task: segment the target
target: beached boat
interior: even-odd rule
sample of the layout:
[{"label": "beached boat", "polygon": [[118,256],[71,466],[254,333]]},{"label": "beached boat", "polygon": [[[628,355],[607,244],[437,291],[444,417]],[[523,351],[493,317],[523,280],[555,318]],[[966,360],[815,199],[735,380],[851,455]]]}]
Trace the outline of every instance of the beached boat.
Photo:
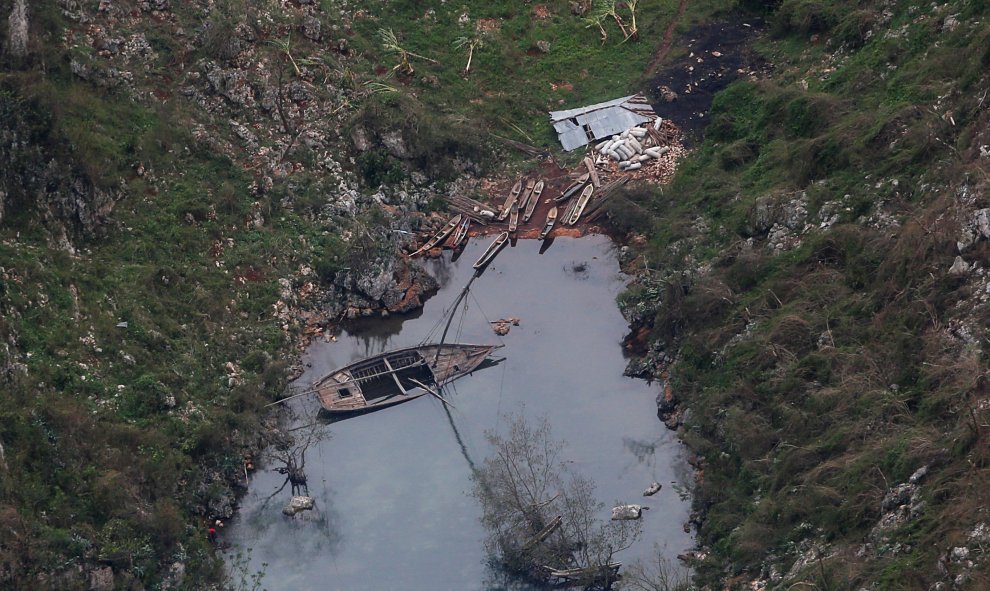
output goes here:
[{"label": "beached boat", "polygon": [[430,250],[438,245],[452,233],[458,226],[462,222],[463,214],[458,214],[449,220],[442,229],[438,232],[417,250],[410,254],[410,257],[415,257]]},{"label": "beached boat", "polygon": [[457,227],[453,233],[449,242],[450,248],[455,249],[459,248],[464,242],[467,236],[471,221],[469,217],[465,216]]},{"label": "beached boat", "polygon": [[522,181],[520,178],[512,188],[498,216],[498,221],[504,221],[509,214],[512,207],[519,197],[522,187]]},{"label": "beached boat", "polygon": [[554,202],[561,203],[569,199],[579,191],[589,181],[590,176],[587,172],[579,177],[576,181],[567,187],[559,196],[554,199]]},{"label": "beached boat", "polygon": [[553,206],[549,211],[547,215],[545,225],[538,238],[542,240],[547,237],[547,236],[553,228],[556,222],[558,210],[556,206]]},{"label": "beached boat", "polygon": [[575,203],[574,207],[569,216],[565,221],[566,224],[572,226],[576,224],[583,212],[593,193],[594,189],[593,185],[588,184],[582,192]]},{"label": "beached boat", "polygon": [[535,185],[535,181],[532,179],[528,179],[526,187],[517,203],[520,211],[524,211],[531,200],[531,197],[534,190]]},{"label": "beached boat", "polygon": [[526,206],[522,220],[524,223],[529,221],[532,216],[535,209],[539,202],[545,185],[544,181],[540,180],[534,187],[529,200]]},{"label": "beached boat", "polygon": [[493,260],[500,250],[505,247],[509,240],[509,232],[502,232],[492,243],[475,263],[473,266],[476,269],[481,269]]},{"label": "beached boat", "polygon": [[514,234],[518,228],[519,216],[519,207],[518,203],[513,206],[509,219],[508,231],[510,234]]},{"label": "beached boat", "polygon": [[332,415],[358,414],[393,406],[429,394],[438,396],[437,388],[476,369],[498,345],[444,344],[428,344],[385,352],[357,361],[335,371],[315,382],[312,389],[325,412]]}]

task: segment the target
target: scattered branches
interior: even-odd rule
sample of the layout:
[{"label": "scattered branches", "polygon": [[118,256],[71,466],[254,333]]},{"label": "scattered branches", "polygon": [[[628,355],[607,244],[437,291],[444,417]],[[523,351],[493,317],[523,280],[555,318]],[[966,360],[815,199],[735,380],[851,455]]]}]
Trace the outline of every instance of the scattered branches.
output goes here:
[{"label": "scattered branches", "polygon": [[[608,36],[606,24],[609,19],[614,20],[624,37],[623,42],[630,40],[638,40],[638,31],[636,21],[636,12],[638,0],[626,0],[621,3],[617,0],[595,0],[591,15],[585,19],[588,23],[588,27],[598,27],[603,46],[607,40]],[[626,8],[629,12],[631,24],[627,26],[624,19],[619,13],[620,6]]]},{"label": "scattered branches", "polygon": [[376,81],[369,81],[364,83],[364,85],[368,91],[369,94],[394,93],[399,91],[395,87]]},{"label": "scattered branches", "polygon": [[464,70],[464,74],[466,77],[469,73],[473,57],[474,50],[484,46],[484,40],[478,35],[471,37],[459,37],[452,43],[459,49],[466,46],[468,49],[468,54],[467,63]]},{"label": "scattered branches", "polygon": [[297,76],[302,76],[302,73],[296,61],[291,54],[291,32],[284,41],[276,39],[269,41],[269,43],[283,53],[288,59],[292,65]]},{"label": "scattered branches", "polygon": [[415,71],[410,62],[411,57],[421,59],[430,63],[437,64],[436,60],[414,53],[401,46],[394,32],[390,29],[382,29],[378,30],[378,36],[382,44],[383,49],[388,52],[396,55],[399,59],[399,63],[392,68],[393,73],[398,70],[407,75],[412,75]]}]

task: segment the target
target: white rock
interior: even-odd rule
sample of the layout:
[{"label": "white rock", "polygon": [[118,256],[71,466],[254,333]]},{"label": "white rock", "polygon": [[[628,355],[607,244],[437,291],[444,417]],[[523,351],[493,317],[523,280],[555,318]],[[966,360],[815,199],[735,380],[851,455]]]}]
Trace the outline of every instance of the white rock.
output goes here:
[{"label": "white rock", "polygon": [[289,516],[293,516],[301,511],[314,509],[315,504],[315,500],[313,497],[305,496],[294,496],[283,510],[283,514]]},{"label": "white rock", "polygon": [[612,513],[611,520],[635,520],[641,518],[643,507],[639,505],[620,505],[612,509]]},{"label": "white rock", "polygon": [[948,273],[953,276],[962,276],[968,273],[970,269],[970,264],[965,261],[961,256],[957,256],[954,261],[951,267],[949,268]]}]

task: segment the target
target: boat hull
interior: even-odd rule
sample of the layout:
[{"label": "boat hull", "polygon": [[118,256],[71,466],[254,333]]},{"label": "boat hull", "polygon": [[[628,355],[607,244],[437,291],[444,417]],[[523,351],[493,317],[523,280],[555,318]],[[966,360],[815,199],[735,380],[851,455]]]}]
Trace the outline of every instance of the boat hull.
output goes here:
[{"label": "boat hull", "polygon": [[313,390],[322,408],[322,413],[333,416],[362,414],[404,403],[429,393],[427,387],[432,389],[463,376],[476,369],[498,345],[452,344],[431,344],[389,351],[354,362],[319,379],[313,384]]},{"label": "boat hull", "polygon": [[540,180],[535,186],[528,202],[526,206],[522,220],[525,223],[529,221],[533,214],[541,198],[544,187],[544,181]]},{"label": "boat hull", "polygon": [[555,225],[558,211],[557,207],[552,207],[547,216],[544,227],[540,234],[538,238],[542,240],[546,238],[552,230]]},{"label": "boat hull", "polygon": [[491,262],[498,253],[508,243],[509,237],[509,232],[504,232],[498,236],[475,263],[473,266],[476,269],[481,269]]},{"label": "boat hull", "polygon": [[412,258],[424,253],[439,245],[460,225],[464,216],[459,214],[449,220],[441,230],[432,237],[421,247],[409,255]]},{"label": "boat hull", "polygon": [[565,224],[572,226],[578,222],[583,212],[593,193],[593,185],[588,184],[584,189],[578,199],[574,204],[573,208],[565,220]]}]

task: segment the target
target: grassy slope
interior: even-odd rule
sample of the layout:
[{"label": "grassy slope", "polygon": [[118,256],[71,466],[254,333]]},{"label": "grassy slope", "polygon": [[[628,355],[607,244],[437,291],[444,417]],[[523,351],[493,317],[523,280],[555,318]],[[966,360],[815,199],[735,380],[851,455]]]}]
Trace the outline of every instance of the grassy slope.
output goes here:
[{"label": "grassy slope", "polygon": [[[986,67],[986,28],[937,32],[938,16],[916,23],[907,1],[896,4],[891,24],[881,24],[880,8],[786,1],[778,14],[780,36],[764,48],[780,68],[770,82],[737,84],[718,100],[709,139],[664,197],[639,197],[657,221],[647,227],[640,215],[631,224],[651,234],[650,266],[666,269],[672,279],[688,267],[683,254],[714,263],[714,271],[684,294],[659,282],[639,290],[657,340],[679,339],[684,349],[673,371],[677,393],[694,407],[687,436],[707,461],[698,502],[710,510],[700,535],[715,548],[714,560],[699,571],[708,580],[758,564],[769,551],[785,557],[809,538],[839,544],[863,539],[888,482],[901,482],[921,463],[939,460],[928,496],[930,510],[901,536],[913,549],[865,564],[849,559],[830,581],[860,576],[896,587],[900,571],[926,576],[935,556],[970,523],[983,473],[985,431],[969,429],[959,407],[978,385],[985,363],[980,348],[962,348],[936,329],[959,296],[954,285],[927,278],[947,268],[946,236],[924,231],[946,202],[938,194],[966,173],[967,134],[978,115],[971,98]],[[186,558],[193,589],[219,574],[193,513],[227,486],[213,477],[237,478],[239,436],[252,431],[260,406],[278,392],[286,341],[270,311],[278,292],[276,282],[335,242],[305,213],[279,207],[281,186],[262,204],[269,222],[261,230],[246,227],[251,179],[236,164],[203,152],[184,133],[192,106],[177,99],[163,106],[136,103],[73,79],[55,54],[44,78],[30,70],[4,79],[10,92],[52,116],[52,132],[78,148],[75,157],[94,180],[111,186],[126,177],[128,196],[116,209],[105,239],[89,243],[77,258],[50,250],[30,217],[6,219],[0,251],[10,276],[4,280],[2,329],[30,373],[14,378],[0,404],[0,432],[9,469],[0,474],[0,521],[18,534],[0,541],[3,565],[21,580],[100,557],[154,585],[173,559]],[[470,2],[437,8],[436,22],[426,23],[418,2],[371,3],[364,18],[339,19],[336,2],[323,2],[323,26],[350,29],[351,58],[324,54],[342,85],[380,80],[416,97],[411,117],[428,110],[451,121],[479,118],[493,132],[538,144],[553,142],[544,111],[631,92],[675,5],[657,0],[640,4],[641,43],[618,44],[614,26],[607,46],[560,2],[547,2],[553,17],[541,24],[516,2]],[[738,246],[755,201],[789,195],[806,189],[813,210],[848,193],[839,226],[776,258]],[[465,5],[470,16],[499,18],[501,32],[477,51],[470,77],[458,73],[466,56],[452,41],[471,32],[455,24]],[[396,62],[379,48],[376,33],[391,27],[408,49],[438,59],[440,66],[416,61],[412,78],[382,78],[374,73]],[[183,47],[150,19],[144,23],[162,74],[175,67]],[[882,197],[906,222],[893,236],[854,223]],[[854,47],[827,77],[820,61],[842,42]],[[688,19],[727,9],[733,2],[692,2]],[[955,127],[927,111],[936,99],[956,89],[939,108],[955,110]],[[131,167],[138,157],[151,163],[158,180],[135,178]],[[230,360],[244,368],[241,385],[231,387],[223,365]],[[244,14],[234,2],[217,4],[220,21]],[[228,240],[221,269],[208,253],[216,240]],[[715,354],[751,320],[752,336]],[[958,2],[964,20],[985,9],[982,4]],[[528,54],[538,39],[552,43],[545,57]],[[293,49],[305,54],[322,51],[295,36]],[[907,24],[908,35],[885,40],[882,32]],[[193,14],[177,13],[191,31],[198,25]],[[248,266],[259,281],[234,280]],[[899,67],[882,79],[876,73],[890,62]],[[900,190],[878,181],[897,174]],[[828,332],[829,347],[816,345],[821,332]],[[874,22],[876,37],[861,39]],[[700,213],[710,231],[694,222]]]},{"label": "grassy slope", "polygon": [[[824,555],[796,578],[821,589],[922,589],[960,573],[956,565],[941,573],[935,567],[985,516],[988,467],[985,391],[986,354],[981,340],[987,309],[972,299],[975,287],[946,273],[954,258],[962,191],[986,188],[986,162],[973,139],[987,127],[988,8],[985,2],[957,2],[941,7],[914,2],[826,3],[785,0],[772,14],[773,36],[761,48],[777,68],[765,81],[737,83],[717,97],[705,143],[683,166],[672,188],[661,195],[636,194],[614,208],[632,228],[651,236],[650,267],[663,270],[628,293],[626,303],[645,317],[660,348],[681,350],[670,370],[675,395],[692,408],[683,435],[702,457],[703,477],[694,502],[707,512],[699,536],[714,551],[697,572],[705,582],[768,575],[770,566],[787,569],[795,557],[818,545]],[[806,194],[810,222],[838,213],[831,230],[805,229],[799,245],[775,256],[765,247],[767,228],[755,229],[761,208],[780,206]],[[925,464],[933,467],[922,487],[923,511],[887,539],[870,539],[885,492]],[[981,334],[975,344],[956,337],[947,327],[963,319]],[[968,585],[987,585],[987,563],[978,561]],[[653,221],[633,220],[628,211],[651,210]],[[952,32],[941,25],[952,14],[962,24]],[[967,260],[984,261],[982,246],[966,255]],[[901,224],[874,223],[880,213]]]},{"label": "grassy slope", "polygon": [[[301,194],[312,180],[305,175],[277,183],[255,206],[251,173],[191,138],[192,123],[205,121],[212,134],[227,133],[177,92],[180,69],[221,51],[193,33],[207,21],[227,31],[246,13],[242,2],[220,2],[208,17],[178,2],[170,19],[136,18],[136,30],[116,30],[95,11],[96,3],[81,3],[110,34],[143,33],[159,56],[135,84],[169,99],[134,102],[124,91],[100,89],[70,74],[69,58],[101,64],[89,46],[34,45],[35,57],[25,63],[9,63],[2,80],[4,107],[18,110],[56,156],[102,188],[127,187],[100,238],[74,239],[80,251],[73,256],[50,247],[48,231],[32,208],[7,211],[0,232],[0,260],[6,272],[0,292],[0,332],[9,346],[4,361],[25,366],[7,376],[0,402],[0,433],[6,466],[0,468],[0,524],[9,535],[0,536],[0,579],[17,587],[55,586],[54,579],[79,577],[76,566],[112,565],[122,586],[129,577],[153,588],[176,560],[186,565],[185,587],[196,589],[221,578],[221,569],[205,539],[203,519],[242,475],[241,449],[252,443],[262,405],[280,393],[290,339],[272,312],[282,276],[303,282],[294,274],[301,264],[333,265],[346,248],[312,212],[319,210],[319,195]],[[470,16],[500,18],[501,28],[477,53],[470,77],[461,76],[463,54],[451,42],[466,33],[455,23],[462,8],[438,7],[436,24],[422,27],[415,2],[372,3],[362,8],[371,18],[339,17],[337,2],[323,2],[323,28],[348,39],[352,50],[344,57],[293,35],[291,48],[297,58],[317,56],[336,85],[360,91],[364,82],[381,81],[399,88],[403,97],[352,93],[344,107],[359,117],[384,111],[394,124],[448,129],[460,119],[481,118],[481,127],[528,141],[505,123],[512,120],[538,144],[553,140],[544,122],[546,108],[608,98],[630,90],[673,8],[669,2],[642,2],[640,24],[644,42],[619,45],[614,25],[607,46],[562,1],[547,3],[553,17],[538,24],[514,2],[468,2]],[[374,73],[396,63],[378,44],[377,30],[392,27],[408,49],[440,59],[440,65],[415,62],[417,76],[400,80]],[[79,28],[54,6],[34,12],[33,33],[59,38],[64,27]],[[297,25],[301,16],[290,9],[276,13],[275,29]],[[540,38],[552,42],[550,55],[540,58],[525,53]],[[267,221],[260,229],[245,223],[258,205]],[[276,44],[268,40],[254,48],[277,58]],[[227,363],[236,363],[239,381],[230,381]],[[573,90],[551,90],[551,83],[572,82]],[[185,40],[170,36],[176,25],[187,31]],[[136,175],[138,161],[150,172]],[[287,194],[295,207],[281,206]]]}]

